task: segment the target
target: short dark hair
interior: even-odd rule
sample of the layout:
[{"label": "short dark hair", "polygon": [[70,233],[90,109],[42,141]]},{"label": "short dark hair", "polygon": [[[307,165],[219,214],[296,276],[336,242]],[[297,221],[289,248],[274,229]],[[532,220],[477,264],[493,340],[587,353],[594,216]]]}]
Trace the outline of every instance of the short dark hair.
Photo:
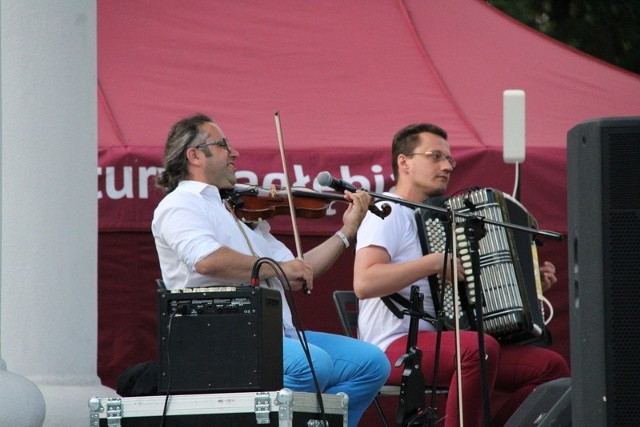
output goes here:
[{"label": "short dark hair", "polygon": [[391,160],[392,164],[393,176],[397,181],[398,175],[398,166],[397,162],[398,156],[402,154],[406,155],[412,153],[417,145],[419,140],[419,134],[426,132],[434,134],[441,137],[446,140],[447,138],[447,134],[445,130],[436,125],[428,123],[417,123],[415,124],[411,124],[401,129],[394,135],[392,143],[392,156]]},{"label": "short dark hair", "polygon": [[156,177],[156,185],[168,193],[174,190],[182,180],[187,179],[189,175],[186,152],[189,147],[195,146],[205,141],[208,136],[207,132],[202,130],[201,126],[206,123],[213,123],[212,119],[206,115],[199,113],[183,119],[174,124],[169,132],[165,146],[163,161],[164,171]]}]

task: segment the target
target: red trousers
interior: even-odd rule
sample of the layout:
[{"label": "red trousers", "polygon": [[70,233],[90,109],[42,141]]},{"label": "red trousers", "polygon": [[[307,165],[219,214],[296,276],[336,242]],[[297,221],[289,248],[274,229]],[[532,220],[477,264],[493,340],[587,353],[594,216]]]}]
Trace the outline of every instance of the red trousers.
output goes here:
[{"label": "red trousers", "polygon": [[[505,424],[511,416],[536,386],[558,378],[571,376],[568,365],[562,356],[548,349],[527,345],[501,345],[491,336],[485,335],[485,347],[487,358],[487,368],[488,388],[490,395],[491,427],[499,427]],[[477,332],[460,331],[460,352],[462,379],[462,400],[464,425],[470,427],[484,425],[482,381]],[[445,411],[445,427],[459,427],[458,390],[456,369],[455,332],[445,330],[442,334],[437,382],[438,386],[448,386],[449,390]],[[436,336],[436,332],[419,332],[417,346],[422,352],[422,371],[427,384],[432,384]],[[385,352],[392,365],[388,383],[400,385],[404,366],[395,367],[395,363],[406,351],[406,336],[392,343]]]}]

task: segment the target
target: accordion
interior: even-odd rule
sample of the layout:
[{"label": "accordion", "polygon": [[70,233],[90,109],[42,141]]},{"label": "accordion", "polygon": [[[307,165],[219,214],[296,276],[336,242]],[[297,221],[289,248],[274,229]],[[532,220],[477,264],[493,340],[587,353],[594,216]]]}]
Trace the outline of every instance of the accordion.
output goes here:
[{"label": "accordion", "polygon": [[444,329],[455,329],[455,305],[458,305],[458,324],[460,329],[478,330],[478,317],[482,318],[483,331],[502,342],[516,343],[549,342],[549,335],[544,323],[541,280],[539,271],[536,242],[531,233],[484,222],[484,236],[476,240],[479,263],[478,269],[481,288],[481,316],[477,316],[477,300],[474,270],[470,265],[469,247],[470,243],[465,231],[465,222],[470,217],[514,224],[531,228],[537,228],[537,222],[518,201],[495,189],[486,188],[470,190],[462,195],[443,198],[430,199],[427,203],[451,210],[456,223],[454,228],[449,224],[450,220],[444,213],[426,208],[417,208],[415,213],[423,254],[450,251],[448,242],[456,242],[457,256],[463,260],[465,280],[459,283],[458,301],[454,301],[453,286],[441,283],[438,276],[428,277],[436,310],[444,316]]}]

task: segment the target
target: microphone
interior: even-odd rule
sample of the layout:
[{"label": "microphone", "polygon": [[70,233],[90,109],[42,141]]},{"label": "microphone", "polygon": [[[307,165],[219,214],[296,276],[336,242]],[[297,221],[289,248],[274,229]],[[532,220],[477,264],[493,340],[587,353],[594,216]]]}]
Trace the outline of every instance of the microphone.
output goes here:
[{"label": "microphone", "polygon": [[356,192],[357,189],[351,184],[340,179],[338,179],[330,175],[328,171],[323,171],[316,178],[319,184],[323,186],[329,187],[333,189],[338,192],[342,193],[346,190],[352,192]]}]

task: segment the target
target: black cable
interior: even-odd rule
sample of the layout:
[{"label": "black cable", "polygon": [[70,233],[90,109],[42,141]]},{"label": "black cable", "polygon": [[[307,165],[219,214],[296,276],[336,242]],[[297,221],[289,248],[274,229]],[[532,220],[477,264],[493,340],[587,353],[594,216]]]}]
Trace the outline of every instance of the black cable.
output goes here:
[{"label": "black cable", "polygon": [[309,350],[308,344],[304,330],[301,325],[301,321],[296,306],[293,291],[289,282],[285,275],[281,266],[273,259],[266,257],[262,257],[255,262],[252,271],[251,280],[251,284],[255,286],[259,285],[259,271],[262,265],[266,264],[273,268],[276,274],[276,277],[282,285],[292,314],[292,319],[296,333],[303,349],[304,354],[308,361],[313,380],[319,407],[323,422],[325,426],[329,425],[326,415],[322,397],[322,391],[320,388]]},{"label": "black cable", "polygon": [[171,326],[173,318],[175,317],[179,310],[178,311],[177,306],[173,313],[171,313],[167,327],[167,348],[168,350],[166,355],[167,361],[167,390],[163,407],[163,411],[160,424],[160,427],[164,427],[167,413],[169,399],[171,391],[171,365],[170,361],[171,347]]}]

